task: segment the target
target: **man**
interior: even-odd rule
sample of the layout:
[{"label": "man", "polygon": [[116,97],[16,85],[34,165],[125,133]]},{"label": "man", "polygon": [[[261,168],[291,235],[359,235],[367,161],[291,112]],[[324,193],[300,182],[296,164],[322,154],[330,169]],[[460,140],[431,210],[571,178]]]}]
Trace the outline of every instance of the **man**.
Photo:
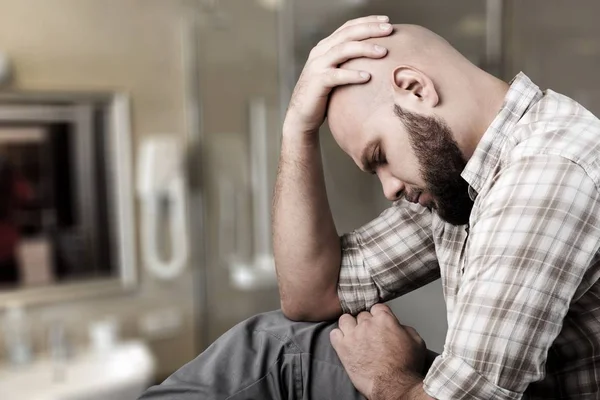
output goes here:
[{"label": "man", "polygon": [[[176,399],[208,398],[251,399],[408,399],[600,399],[600,193],[600,121],[575,101],[551,91],[542,92],[522,73],[508,85],[471,64],[444,40],[420,26],[388,26],[386,17],[369,17],[348,23],[314,48],[298,83],[286,117],[274,206],[274,244],[283,313],[292,320],[323,321],[339,318],[338,324],[289,322],[279,312],[257,316],[237,326],[145,398]],[[327,113],[331,130],[340,147],[366,172],[376,174],[393,206],[366,226],[339,238],[331,217],[322,174],[318,131]],[[424,343],[413,329],[402,325],[382,303],[441,277],[447,305],[449,328],[444,349],[426,372]]]}]

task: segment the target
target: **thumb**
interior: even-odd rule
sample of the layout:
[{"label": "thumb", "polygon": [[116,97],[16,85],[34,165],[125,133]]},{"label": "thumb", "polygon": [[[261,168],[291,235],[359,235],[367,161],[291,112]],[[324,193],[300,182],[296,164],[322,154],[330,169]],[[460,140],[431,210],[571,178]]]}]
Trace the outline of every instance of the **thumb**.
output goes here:
[{"label": "thumb", "polygon": [[341,342],[344,336],[343,332],[338,328],[334,328],[330,333],[330,341],[333,347],[336,351],[336,353],[338,348],[341,344]]}]

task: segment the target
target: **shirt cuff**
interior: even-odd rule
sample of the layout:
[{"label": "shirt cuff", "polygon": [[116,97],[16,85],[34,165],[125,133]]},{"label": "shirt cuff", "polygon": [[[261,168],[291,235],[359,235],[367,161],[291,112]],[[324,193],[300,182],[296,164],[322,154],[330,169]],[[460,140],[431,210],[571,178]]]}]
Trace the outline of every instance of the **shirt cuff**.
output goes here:
[{"label": "shirt cuff", "polygon": [[378,289],[364,261],[364,257],[360,253],[360,247],[357,239],[354,234],[347,234],[341,237],[342,258],[338,283],[338,295],[343,312],[355,315],[362,311],[369,309],[371,306],[379,302],[380,298]]},{"label": "shirt cuff", "polygon": [[489,381],[463,360],[455,356],[449,355],[444,355],[436,358],[428,372],[423,385],[425,392],[430,396],[438,400],[462,399],[483,400],[517,400],[522,398],[523,394],[514,392],[500,387]]}]

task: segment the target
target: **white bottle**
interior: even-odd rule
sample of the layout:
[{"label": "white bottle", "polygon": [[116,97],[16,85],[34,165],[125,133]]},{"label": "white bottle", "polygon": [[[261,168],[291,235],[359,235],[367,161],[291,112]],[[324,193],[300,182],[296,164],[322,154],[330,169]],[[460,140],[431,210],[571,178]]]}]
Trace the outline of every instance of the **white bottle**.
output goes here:
[{"label": "white bottle", "polygon": [[32,361],[32,350],[30,326],[29,320],[22,306],[18,304],[9,305],[6,310],[3,322],[3,328],[5,340],[6,351],[9,360],[12,365],[23,365]]}]

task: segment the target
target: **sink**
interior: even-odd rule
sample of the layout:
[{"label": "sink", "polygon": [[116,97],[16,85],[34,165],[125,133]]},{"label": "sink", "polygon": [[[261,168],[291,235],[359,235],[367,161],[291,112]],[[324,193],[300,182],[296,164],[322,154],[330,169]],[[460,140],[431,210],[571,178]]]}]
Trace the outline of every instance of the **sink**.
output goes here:
[{"label": "sink", "polygon": [[0,399],[8,400],[136,400],[151,383],[154,376],[155,361],[147,345],[140,341],[120,343],[110,350],[100,353],[89,350],[81,352],[60,365],[55,361],[48,358],[40,358],[31,364],[22,367],[0,366]]}]

